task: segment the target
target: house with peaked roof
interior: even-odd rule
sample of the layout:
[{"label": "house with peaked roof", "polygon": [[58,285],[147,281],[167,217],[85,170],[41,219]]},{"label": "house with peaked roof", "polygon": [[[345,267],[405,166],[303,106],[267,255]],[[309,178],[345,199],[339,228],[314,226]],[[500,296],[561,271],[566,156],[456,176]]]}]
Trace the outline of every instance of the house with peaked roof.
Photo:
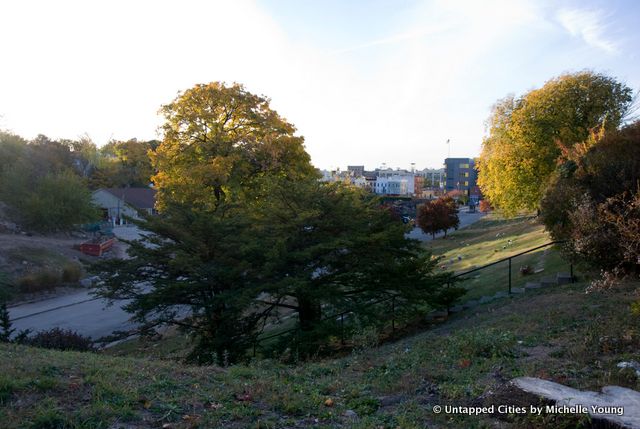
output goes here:
[{"label": "house with peaked roof", "polygon": [[149,214],[156,214],[155,208],[156,190],[152,188],[140,187],[142,188],[102,188],[93,192],[92,197],[93,203],[101,209],[103,214],[103,219],[115,225],[122,225],[127,223],[126,218],[132,218],[136,219],[140,218],[138,212],[145,212]]}]

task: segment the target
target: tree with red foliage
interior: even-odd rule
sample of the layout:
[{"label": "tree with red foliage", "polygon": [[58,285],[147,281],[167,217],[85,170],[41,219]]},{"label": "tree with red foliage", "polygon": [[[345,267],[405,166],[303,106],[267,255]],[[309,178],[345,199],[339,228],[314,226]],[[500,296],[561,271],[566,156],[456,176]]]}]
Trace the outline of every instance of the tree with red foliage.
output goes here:
[{"label": "tree with red foliage", "polygon": [[417,224],[426,234],[432,234],[433,239],[439,231],[444,231],[444,238],[449,228],[458,228],[459,222],[458,211],[456,206],[456,202],[450,197],[446,196],[436,200],[427,202],[419,207],[417,217]]},{"label": "tree with red foliage", "polygon": [[492,210],[491,204],[486,200],[485,201],[484,199],[479,202],[479,209],[482,213],[486,213]]}]

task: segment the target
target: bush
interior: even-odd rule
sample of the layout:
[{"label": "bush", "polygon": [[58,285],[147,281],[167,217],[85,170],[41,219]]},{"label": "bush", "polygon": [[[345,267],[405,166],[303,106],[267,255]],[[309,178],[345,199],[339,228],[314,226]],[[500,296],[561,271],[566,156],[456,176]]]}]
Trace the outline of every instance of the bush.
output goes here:
[{"label": "bush", "polygon": [[93,344],[92,340],[73,331],[59,328],[54,328],[50,330],[38,332],[34,335],[23,340],[24,344],[36,347],[66,351],[90,351],[94,350]]},{"label": "bush", "polygon": [[592,133],[588,141],[569,148],[563,147],[564,160],[556,171],[553,183],[547,190],[541,206],[543,222],[555,240],[568,240],[567,249],[572,256],[594,268],[602,270],[606,273],[615,273],[616,277],[640,272],[640,153],[640,120],[620,130],[605,135]]},{"label": "bush", "polygon": [[21,293],[34,293],[51,290],[61,285],[62,279],[60,275],[57,271],[49,269],[45,269],[35,273],[31,273],[19,278],[17,282],[18,288]]},{"label": "bush", "polygon": [[448,338],[448,348],[452,354],[460,358],[474,359],[477,358],[495,358],[512,357],[516,356],[516,340],[514,334],[509,331],[498,329],[489,329],[484,331],[480,330],[470,330]]},{"label": "bush", "polygon": [[68,263],[63,267],[62,274],[62,282],[67,283],[78,283],[82,276],[82,268],[79,264],[75,263]]},{"label": "bush", "polygon": [[93,221],[98,217],[97,211],[92,204],[90,191],[81,179],[71,173],[61,173],[63,174],[52,175],[42,178],[31,193],[26,195],[19,208],[25,225],[39,231],[70,230],[73,225]]}]

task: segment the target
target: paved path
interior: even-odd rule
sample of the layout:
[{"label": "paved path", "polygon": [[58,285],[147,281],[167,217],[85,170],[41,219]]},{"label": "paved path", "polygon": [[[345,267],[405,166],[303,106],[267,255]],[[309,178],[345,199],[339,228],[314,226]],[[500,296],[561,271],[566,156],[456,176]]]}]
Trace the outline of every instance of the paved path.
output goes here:
[{"label": "paved path", "polygon": [[24,304],[9,309],[10,317],[16,331],[30,329],[34,331],[46,330],[56,327],[70,329],[95,340],[103,336],[109,335],[116,330],[131,330],[135,325],[129,322],[130,315],[122,309],[125,301],[116,302],[111,306],[107,306],[107,301],[93,296],[85,290],[77,293],[28,304]]},{"label": "paved path", "polygon": [[[19,305],[9,309],[10,317],[17,333],[21,330],[30,329],[34,332],[51,329],[57,327],[72,330],[96,340],[104,336],[110,335],[114,331],[123,331],[132,329],[136,326],[129,321],[130,315],[121,308],[127,301],[114,302],[111,306],[107,306],[107,300],[94,297],[88,290],[82,290],[74,293],[37,302]],[[140,238],[138,227],[131,226],[114,228],[114,232],[117,237],[130,240]],[[122,247],[122,252],[124,257],[126,247]]]},{"label": "paved path", "polygon": [[[478,211],[477,212],[469,213],[466,208],[462,208],[459,213],[459,217],[460,221],[459,229],[472,224],[476,222],[482,218],[485,214]],[[424,233],[420,228],[417,227],[407,234],[407,237],[425,242],[433,239],[432,235]],[[441,232],[437,234],[436,233],[435,238],[439,238],[444,236],[445,233]],[[450,229],[449,233],[453,231]]]}]

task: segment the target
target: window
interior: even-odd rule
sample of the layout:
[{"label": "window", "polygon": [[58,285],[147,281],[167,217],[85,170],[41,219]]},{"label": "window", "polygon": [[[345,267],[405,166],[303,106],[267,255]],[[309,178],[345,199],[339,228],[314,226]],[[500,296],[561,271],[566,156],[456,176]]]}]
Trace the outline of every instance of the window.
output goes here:
[{"label": "window", "polygon": [[464,181],[464,186],[467,187],[469,186],[469,182],[468,181]]},{"label": "window", "polygon": [[459,163],[459,168],[462,169],[469,169],[469,164],[467,163],[461,163],[460,165]]},{"label": "window", "polygon": [[465,178],[469,177],[469,172],[461,172],[460,175],[461,178]]}]

